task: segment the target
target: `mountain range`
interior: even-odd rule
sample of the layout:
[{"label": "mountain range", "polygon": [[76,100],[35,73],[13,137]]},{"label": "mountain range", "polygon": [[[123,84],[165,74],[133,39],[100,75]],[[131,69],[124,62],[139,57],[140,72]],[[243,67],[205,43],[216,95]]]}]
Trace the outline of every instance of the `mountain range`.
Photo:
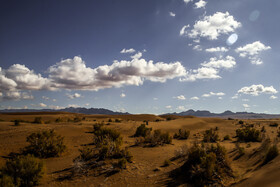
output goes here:
[{"label": "mountain range", "polygon": [[[262,113],[244,112],[233,112],[228,110],[222,113],[211,113],[210,111],[206,110],[189,110],[184,112],[176,113],[177,112],[173,113],[162,114],[165,115],[169,115],[186,116],[207,117],[216,117],[225,118],[246,119],[265,119],[276,118],[280,118],[280,114],[266,114]],[[0,110],[0,113],[9,113],[30,112],[68,112],[73,113],[92,114],[96,114],[117,115],[127,115],[131,113],[116,112],[111,110],[110,110],[102,108],[81,108],[68,107],[70,108],[58,109],[60,110],[48,109],[8,109]]]}]

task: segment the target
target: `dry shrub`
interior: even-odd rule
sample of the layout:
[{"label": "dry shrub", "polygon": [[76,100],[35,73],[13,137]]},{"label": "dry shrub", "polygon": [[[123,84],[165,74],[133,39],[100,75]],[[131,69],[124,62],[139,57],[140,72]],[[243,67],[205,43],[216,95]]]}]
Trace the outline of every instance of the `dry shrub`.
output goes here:
[{"label": "dry shrub", "polygon": [[184,139],[188,139],[189,135],[190,135],[190,131],[189,130],[185,130],[179,129],[178,133],[175,133],[173,137],[175,139],[183,140]]},{"label": "dry shrub", "polygon": [[252,127],[243,127],[245,128],[240,128],[236,130],[236,135],[238,139],[238,141],[245,142],[260,142],[262,140],[260,131]]},{"label": "dry shrub", "polygon": [[212,128],[210,129],[205,131],[203,135],[203,141],[206,142],[217,142],[219,139],[218,133],[214,130]]}]

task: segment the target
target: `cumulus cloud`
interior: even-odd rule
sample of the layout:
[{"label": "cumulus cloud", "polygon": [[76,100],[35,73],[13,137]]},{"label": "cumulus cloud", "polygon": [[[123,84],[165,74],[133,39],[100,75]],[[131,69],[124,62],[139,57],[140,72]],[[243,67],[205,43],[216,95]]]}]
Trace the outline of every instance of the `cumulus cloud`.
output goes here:
[{"label": "cumulus cloud", "polygon": [[209,48],[204,50],[207,52],[213,53],[216,52],[226,52],[229,50],[227,48],[223,47],[218,47],[214,48]]},{"label": "cumulus cloud", "polygon": [[206,8],[205,7],[207,3],[207,2],[203,0],[200,0],[194,4],[196,9],[202,8]]},{"label": "cumulus cloud", "polygon": [[180,95],[175,97],[173,97],[179,100],[186,100],[185,96],[184,95]]},{"label": "cumulus cloud", "polygon": [[199,100],[199,97],[195,96],[190,98],[192,100]]},{"label": "cumulus cloud", "polygon": [[132,48],[128,49],[124,49],[126,48],[123,49],[119,52],[123,54],[126,53],[134,53],[135,51],[136,50]]},{"label": "cumulus cloud", "polygon": [[278,97],[273,95],[269,97],[271,98],[269,99],[277,99]]},{"label": "cumulus cloud", "polygon": [[42,99],[47,100],[51,99],[50,98],[45,96],[42,96]]},{"label": "cumulus cloud", "polygon": [[202,37],[206,38],[210,40],[217,40],[220,35],[223,34],[228,34],[234,32],[237,28],[241,27],[241,23],[235,20],[235,18],[227,12],[223,13],[224,12],[217,12],[212,15],[208,16],[204,16],[201,20],[196,21],[192,29],[188,31],[185,26],[181,29],[180,35],[186,35],[190,37],[191,38],[197,38]]},{"label": "cumulus cloud", "polygon": [[171,17],[175,17],[177,15],[175,13],[171,12],[169,12],[169,14]]},{"label": "cumulus cloud", "polygon": [[223,96],[226,94],[222,92],[216,92],[218,93],[213,92],[209,92],[211,93],[203,94],[202,97],[206,97],[217,96]]},{"label": "cumulus cloud", "polygon": [[165,108],[170,109],[173,107],[171,105],[167,105],[166,107],[165,105]]},{"label": "cumulus cloud", "polygon": [[188,3],[194,1],[192,0],[183,0],[187,5]]},{"label": "cumulus cloud", "polygon": [[201,63],[201,67],[197,69],[187,71],[187,73],[185,77],[180,79],[180,81],[195,81],[201,79],[218,79],[222,77],[218,75],[221,69],[230,69],[234,68],[236,64],[235,59],[235,58],[231,56],[228,56],[223,59],[224,58],[215,58],[217,57],[210,58],[209,62],[205,62]]},{"label": "cumulus cloud", "polygon": [[250,95],[257,96],[261,94],[275,94],[279,92],[272,86],[266,87],[262,86],[264,85],[258,84],[260,85],[252,85],[248,87],[244,87],[239,90],[238,89],[238,94],[245,94]]},{"label": "cumulus cloud", "polygon": [[187,109],[183,106],[179,106],[178,105],[177,110],[183,111]]},{"label": "cumulus cloud", "polygon": [[126,97],[126,94],[123,93],[119,96],[122,98]]},{"label": "cumulus cloud", "polygon": [[235,51],[240,54],[238,55],[241,57],[248,57],[250,60],[252,64],[254,64],[259,65],[263,63],[261,59],[259,57],[259,53],[263,51],[265,51],[271,49],[271,47],[270,46],[266,46],[262,43],[259,41],[257,41],[250,44],[244,45],[246,46],[238,47]]},{"label": "cumulus cloud", "polygon": [[43,103],[39,103],[38,107],[39,106],[43,108],[48,106],[47,105]]},{"label": "cumulus cloud", "polygon": [[4,93],[3,98],[5,100],[21,100],[21,99],[25,100],[29,100],[34,99],[34,96],[30,94],[32,93],[18,91],[8,91]]},{"label": "cumulus cloud", "polygon": [[197,51],[202,51],[202,49],[201,45],[196,45],[192,48]]},{"label": "cumulus cloud", "polygon": [[79,57],[74,57],[74,59],[69,59],[63,60],[55,65],[50,67],[49,70],[50,75],[49,76],[58,88],[76,89],[93,90],[97,90],[107,88],[116,87],[120,87],[126,85],[135,85],[137,86],[143,84],[144,80],[149,80],[155,82],[164,82],[168,79],[174,79],[174,78],[183,76],[187,73],[185,69],[180,62],[169,63],[160,62],[156,63],[135,57],[130,61],[123,60],[121,61],[116,61],[110,66],[106,65],[100,66],[94,69],[85,66],[85,62]]},{"label": "cumulus cloud", "polygon": [[230,69],[234,67],[235,67],[236,64],[235,59],[235,58],[231,56],[228,56],[224,59],[219,59],[215,57],[212,58],[211,57],[209,62],[205,62],[201,64],[202,66],[207,67],[219,69],[223,68],[226,69]]},{"label": "cumulus cloud", "polygon": [[191,26],[189,25],[185,25],[185,27],[184,25],[180,31],[180,36],[181,36],[185,35],[187,31],[185,30]]},{"label": "cumulus cloud", "polygon": [[77,93],[73,93],[75,94],[66,94],[69,99],[80,98],[81,96],[81,94]]},{"label": "cumulus cloud", "polygon": [[243,107],[246,109],[250,108],[250,105],[246,104],[243,104]]}]

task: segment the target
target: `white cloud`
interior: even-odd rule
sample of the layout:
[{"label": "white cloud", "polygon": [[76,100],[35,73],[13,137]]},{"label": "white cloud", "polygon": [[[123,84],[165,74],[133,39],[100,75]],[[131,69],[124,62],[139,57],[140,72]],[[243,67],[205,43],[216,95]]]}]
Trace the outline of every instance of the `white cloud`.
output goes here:
[{"label": "white cloud", "polygon": [[203,0],[199,0],[199,1],[195,3],[195,7],[196,9],[201,8],[205,8],[205,7],[207,3],[207,2]]},{"label": "white cloud", "polygon": [[136,53],[136,54],[131,56],[132,59],[140,59],[142,57],[142,53],[140,52]]},{"label": "white cloud", "polygon": [[235,94],[235,95],[230,98],[232,99],[238,99],[238,94]]},{"label": "white cloud", "polygon": [[170,109],[173,107],[170,105],[167,106],[165,106],[165,108]]},{"label": "white cloud", "polygon": [[194,1],[192,0],[183,0],[187,5],[188,3]]},{"label": "white cloud", "polygon": [[223,96],[226,94],[222,92],[216,92],[218,93],[213,92],[209,92],[211,93],[203,94],[202,97],[206,97],[217,96]]},{"label": "white cloud", "polygon": [[48,108],[56,110],[64,109],[65,107],[58,106],[54,105],[49,105]]},{"label": "white cloud", "polygon": [[184,78],[180,78],[180,81],[184,82],[187,81],[195,81],[199,79],[217,79],[222,78],[218,75],[219,71],[217,69],[205,67],[202,67],[197,69],[188,71],[186,76]]},{"label": "white cloud", "polygon": [[175,17],[177,15],[175,13],[171,12],[169,12],[169,14],[171,17]]},{"label": "white cloud", "polygon": [[136,50],[132,48],[128,49],[125,49],[125,48],[121,50],[120,53],[124,53],[122,54],[127,53],[134,53],[135,51]]},{"label": "white cloud", "polygon": [[75,89],[86,90],[96,90],[107,88],[115,87],[119,87],[127,85],[135,85],[137,86],[142,85],[145,80],[149,80],[155,82],[164,82],[168,79],[173,79],[177,77],[181,77],[185,75],[186,71],[180,62],[168,63],[161,62],[155,63],[152,61],[147,61],[144,59],[138,59],[138,57],[133,58],[131,61],[121,60],[123,61],[116,61],[110,66],[106,65],[100,66],[94,69],[85,66],[85,62],[79,57],[74,57],[74,59],[69,59],[63,60],[55,65],[51,66],[49,69],[49,76],[52,81],[56,83],[57,88]]},{"label": "white cloud", "polygon": [[122,98],[126,97],[126,94],[123,93],[119,96]]},{"label": "white cloud", "polygon": [[81,96],[81,94],[77,93],[73,93],[75,94],[66,94],[69,99],[80,98]]},{"label": "white cloud", "polygon": [[230,69],[234,67],[236,65],[235,58],[231,56],[228,56],[224,59],[217,59],[216,57],[210,58],[210,61],[209,62],[205,62],[201,64],[202,66],[206,67],[219,69],[223,68],[226,69]]},{"label": "white cloud", "polygon": [[222,47],[217,47],[215,48],[210,48],[204,50],[207,52],[211,52],[209,53],[218,52],[227,52],[228,50],[228,48]]},{"label": "white cloud", "polygon": [[47,100],[51,99],[50,98],[45,96],[42,96],[42,99]]},{"label": "white cloud", "polygon": [[271,47],[270,46],[266,46],[262,43],[259,41],[257,41],[250,44],[244,45],[246,46],[238,47],[235,51],[240,54],[238,55],[241,57],[248,57],[250,60],[252,64],[259,65],[263,63],[261,59],[259,57],[259,53],[263,51],[265,51],[271,49]]},{"label": "white cloud", "polygon": [[179,106],[178,105],[177,110],[183,111],[187,109],[183,106]]},{"label": "white cloud", "polygon": [[185,25],[185,27],[184,25],[180,31],[180,36],[185,35],[187,31],[185,30],[191,26],[189,25]]},{"label": "white cloud", "polygon": [[234,17],[227,12],[223,13],[224,12],[217,12],[212,15],[208,16],[204,16],[201,20],[196,21],[196,22],[193,27],[194,28],[189,31],[188,32],[184,26],[181,30],[180,35],[186,35],[192,38],[204,37],[210,40],[217,40],[220,35],[223,34],[228,34],[235,31],[237,28],[241,27],[241,23],[235,20]]},{"label": "white cloud", "polygon": [[271,98],[269,99],[277,99],[278,97],[273,95],[269,97]]},{"label": "white cloud", "polygon": [[187,73],[185,77],[180,79],[180,81],[195,81],[199,79],[217,79],[222,78],[218,75],[221,68],[222,69],[231,69],[236,66],[235,58],[231,56],[228,56],[223,59],[221,58],[219,59],[215,57],[209,59],[211,60],[208,62],[201,63],[201,67],[197,69],[187,71]]},{"label": "white cloud", "polygon": [[192,48],[197,51],[202,51],[202,49],[201,45],[196,45]]},{"label": "white cloud", "polygon": [[251,101],[248,99],[242,99],[242,101],[247,102]]},{"label": "white cloud", "polygon": [[195,96],[190,98],[192,100],[199,100],[199,97]]},{"label": "white cloud", "polygon": [[245,108],[249,108],[251,107],[247,104],[243,104],[243,107]]},{"label": "white cloud", "polygon": [[3,97],[5,101],[6,100],[22,100],[20,99],[27,100],[34,99],[34,96],[27,92],[13,91],[9,91],[5,92]]},{"label": "white cloud", "polygon": [[264,86],[260,84],[258,85],[252,85],[248,87],[244,87],[239,90],[238,89],[238,94],[245,94],[249,95],[258,96],[260,94],[275,94],[279,92],[272,86],[268,87],[264,87]]},{"label": "white cloud", "polygon": [[159,99],[155,97],[154,99],[153,97],[153,100],[157,100]]},{"label": "white cloud", "polygon": [[43,103],[40,103],[37,105],[43,108],[48,106],[47,105]]},{"label": "white cloud", "polygon": [[223,98],[222,97],[218,97],[218,99],[222,100]]},{"label": "white cloud", "polygon": [[77,108],[81,107],[80,106],[76,104],[69,104],[68,107]]},{"label": "white cloud", "polygon": [[184,95],[180,95],[175,97],[173,97],[179,100],[186,100],[185,96]]}]

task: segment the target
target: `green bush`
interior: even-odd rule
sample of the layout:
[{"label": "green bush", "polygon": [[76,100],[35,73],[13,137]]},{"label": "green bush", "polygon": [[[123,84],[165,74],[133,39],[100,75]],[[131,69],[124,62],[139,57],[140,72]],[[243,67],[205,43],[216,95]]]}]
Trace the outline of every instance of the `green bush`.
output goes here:
[{"label": "green bush", "polygon": [[30,145],[25,148],[25,152],[31,154],[32,154],[37,157],[43,158],[54,157],[58,156],[65,151],[66,147],[64,143],[64,138],[54,132],[54,130],[45,130],[45,131],[34,133],[28,136],[26,140]]},{"label": "green bush", "polygon": [[33,123],[38,124],[44,124],[44,120],[43,122],[42,117],[35,117],[34,121],[33,122]]},{"label": "green bush", "polygon": [[179,132],[174,134],[173,138],[176,139],[182,140],[183,139],[188,139],[189,135],[190,135],[190,131],[186,130],[179,129]]},{"label": "green bush", "polygon": [[272,145],[274,146],[271,146],[265,156],[264,163],[262,164],[265,164],[272,160],[279,155],[279,151],[278,150],[277,145]]},{"label": "green bush", "polygon": [[205,147],[204,145],[199,146],[198,144],[194,144],[188,151],[188,156],[186,161],[181,168],[179,175],[183,173],[188,182],[192,183],[195,186],[207,186],[211,185],[215,186],[219,184],[221,185],[224,178],[233,176],[232,173],[227,156],[226,149],[218,144],[215,146],[213,145]]},{"label": "green bush", "polygon": [[261,140],[261,135],[260,131],[252,127],[247,127],[243,128],[240,128],[236,130],[236,135],[238,139],[238,141],[247,142],[260,142]]},{"label": "green bush", "polygon": [[39,180],[42,178],[43,174],[43,163],[38,159],[30,155],[25,156],[21,155],[23,156],[18,156],[8,160],[6,164],[2,170],[3,174],[2,178],[1,183],[6,183],[7,186],[11,184],[11,178],[14,185],[15,186],[34,186],[39,184]]},{"label": "green bush", "polygon": [[142,125],[138,126],[134,135],[134,137],[138,137],[142,136],[140,137],[145,137],[149,135],[151,133],[152,129],[152,128],[145,127],[147,126],[144,124],[140,124]]},{"label": "green bush", "polygon": [[217,142],[219,139],[218,133],[211,128],[211,129],[205,131],[203,137],[203,141],[206,142]]}]

